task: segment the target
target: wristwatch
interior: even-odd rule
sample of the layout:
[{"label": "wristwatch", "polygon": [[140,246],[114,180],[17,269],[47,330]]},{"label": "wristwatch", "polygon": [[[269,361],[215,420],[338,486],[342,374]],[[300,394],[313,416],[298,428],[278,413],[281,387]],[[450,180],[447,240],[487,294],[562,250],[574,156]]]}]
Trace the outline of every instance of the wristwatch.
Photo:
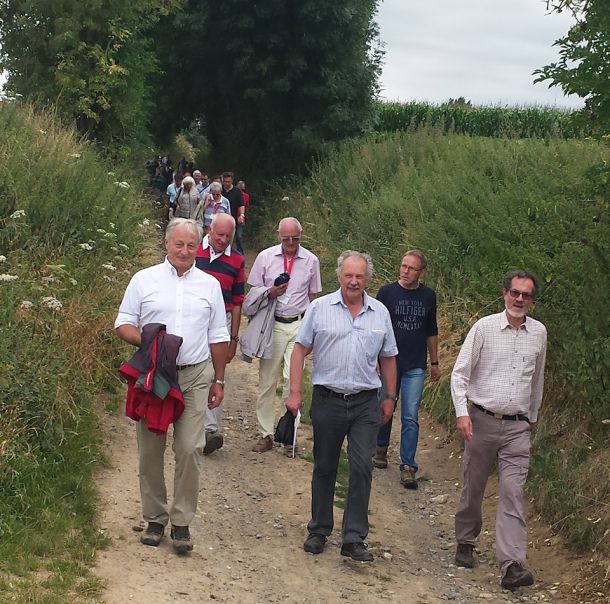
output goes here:
[{"label": "wristwatch", "polygon": [[231,336],[231,340],[236,341],[234,342],[239,342],[240,340],[239,336],[237,335],[235,336]]},{"label": "wristwatch", "polygon": [[387,395],[387,393],[385,398],[388,399],[392,400],[393,402],[397,402],[398,400],[398,396],[396,395]]},{"label": "wristwatch", "polygon": [[215,378],[212,382],[212,384],[216,384],[220,385],[224,387],[226,381],[218,379]]}]

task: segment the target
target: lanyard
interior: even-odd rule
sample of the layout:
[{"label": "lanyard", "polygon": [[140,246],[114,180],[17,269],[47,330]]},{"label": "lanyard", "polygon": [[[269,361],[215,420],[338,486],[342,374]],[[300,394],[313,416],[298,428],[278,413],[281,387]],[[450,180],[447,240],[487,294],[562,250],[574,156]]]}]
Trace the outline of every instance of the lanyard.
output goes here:
[{"label": "lanyard", "polygon": [[290,276],[292,269],[295,258],[295,256],[291,257],[293,258],[288,259],[286,255],[283,255],[284,265],[284,272],[287,272]]}]

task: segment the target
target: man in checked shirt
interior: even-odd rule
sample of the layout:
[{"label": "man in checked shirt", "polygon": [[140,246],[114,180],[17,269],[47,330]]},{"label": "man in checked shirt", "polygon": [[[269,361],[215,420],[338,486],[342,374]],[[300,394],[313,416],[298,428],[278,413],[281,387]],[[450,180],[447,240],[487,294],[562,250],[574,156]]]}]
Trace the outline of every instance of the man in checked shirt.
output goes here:
[{"label": "man in checked shirt", "polygon": [[[455,518],[457,549],[455,559],[456,565],[471,568],[475,565],[474,546],[482,525],[482,503],[487,480],[497,459],[499,482],[499,497],[496,518],[496,557],[502,573],[501,586],[508,589],[534,584],[533,574],[526,567],[527,530],[523,506],[523,489],[528,472],[531,431],[537,420],[543,389],[547,334],[543,324],[526,315],[538,291],[538,279],[533,273],[517,269],[506,275],[503,284],[504,311],[483,318],[476,322],[469,332],[457,358],[451,377],[451,391],[457,418],[457,429],[465,440],[464,463],[464,482]],[[467,406],[469,399],[472,404],[469,411]]]}]

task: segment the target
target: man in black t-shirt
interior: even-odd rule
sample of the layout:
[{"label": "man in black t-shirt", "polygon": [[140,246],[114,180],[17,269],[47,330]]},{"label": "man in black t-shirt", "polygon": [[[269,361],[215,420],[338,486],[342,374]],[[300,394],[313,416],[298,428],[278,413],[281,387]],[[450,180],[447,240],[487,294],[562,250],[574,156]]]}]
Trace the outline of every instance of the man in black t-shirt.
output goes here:
[{"label": "man in black t-shirt", "polygon": [[236,251],[242,255],[244,255],[242,238],[243,226],[245,223],[245,206],[241,190],[233,185],[234,176],[233,172],[224,172],[222,175],[222,182],[223,190],[222,195],[230,201],[231,213],[236,222],[235,247]]},{"label": "man in black t-shirt", "polygon": [[[417,250],[409,250],[402,259],[398,281],[381,287],[376,298],[383,303],[389,311],[399,352],[397,359],[398,371],[398,386],[396,392],[400,392],[401,406],[401,438],[400,445],[401,465],[401,484],[407,489],[417,489],[416,473],[418,468],[415,458],[419,432],[418,415],[425,379],[428,354],[431,363],[430,381],[438,381],[440,374],[438,362],[438,333],[436,317],[436,292],[419,281],[426,275],[427,260],[424,254]],[[376,455],[372,458],[375,468],[387,468],[387,455],[392,423],[392,418],[378,431]]]}]

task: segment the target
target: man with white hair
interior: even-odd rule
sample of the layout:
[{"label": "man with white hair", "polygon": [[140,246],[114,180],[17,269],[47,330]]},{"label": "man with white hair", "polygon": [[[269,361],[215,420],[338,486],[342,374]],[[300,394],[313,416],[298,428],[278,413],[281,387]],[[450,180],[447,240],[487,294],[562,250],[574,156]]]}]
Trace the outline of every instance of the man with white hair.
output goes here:
[{"label": "man with white hair", "polygon": [[225,366],[229,337],[221,288],[217,280],[195,268],[195,258],[201,236],[201,227],[193,220],[176,218],[167,225],[165,237],[166,257],[164,262],[137,272],[128,285],[115,322],[116,335],[136,348],[142,346],[142,329],[149,324],[163,324],[167,333],[182,338],[176,361],[177,380],[184,399],[185,408],[178,420],[174,421],[173,446],[175,461],[173,504],[168,509],[164,470],[164,454],[166,446],[166,434],[158,435],[149,430],[146,419],[140,419],[136,426],[139,455],[139,477],[143,516],[148,525],[140,540],[144,545],[159,546],[168,522],[172,525],[171,534],[175,551],[180,555],[193,550],[189,526],[196,513],[199,491],[199,480],[204,442],[204,420],[207,407],[211,409],[220,405],[223,399]]},{"label": "man with white hair", "polygon": [[302,318],[310,303],[322,289],[319,261],[317,257],[301,245],[302,227],[295,217],[286,217],[281,220],[278,226],[278,234],[279,244],[266,249],[259,253],[250,271],[248,283],[251,287],[268,287],[268,298],[277,300],[274,316],[273,335],[273,350],[271,359],[261,358],[259,364],[259,394],[257,402],[257,416],[261,436],[253,448],[253,452],[264,452],[272,450],[275,418],[275,394],[283,363],[283,375],[284,381],[283,400],[289,392],[289,375],[290,359]]}]

